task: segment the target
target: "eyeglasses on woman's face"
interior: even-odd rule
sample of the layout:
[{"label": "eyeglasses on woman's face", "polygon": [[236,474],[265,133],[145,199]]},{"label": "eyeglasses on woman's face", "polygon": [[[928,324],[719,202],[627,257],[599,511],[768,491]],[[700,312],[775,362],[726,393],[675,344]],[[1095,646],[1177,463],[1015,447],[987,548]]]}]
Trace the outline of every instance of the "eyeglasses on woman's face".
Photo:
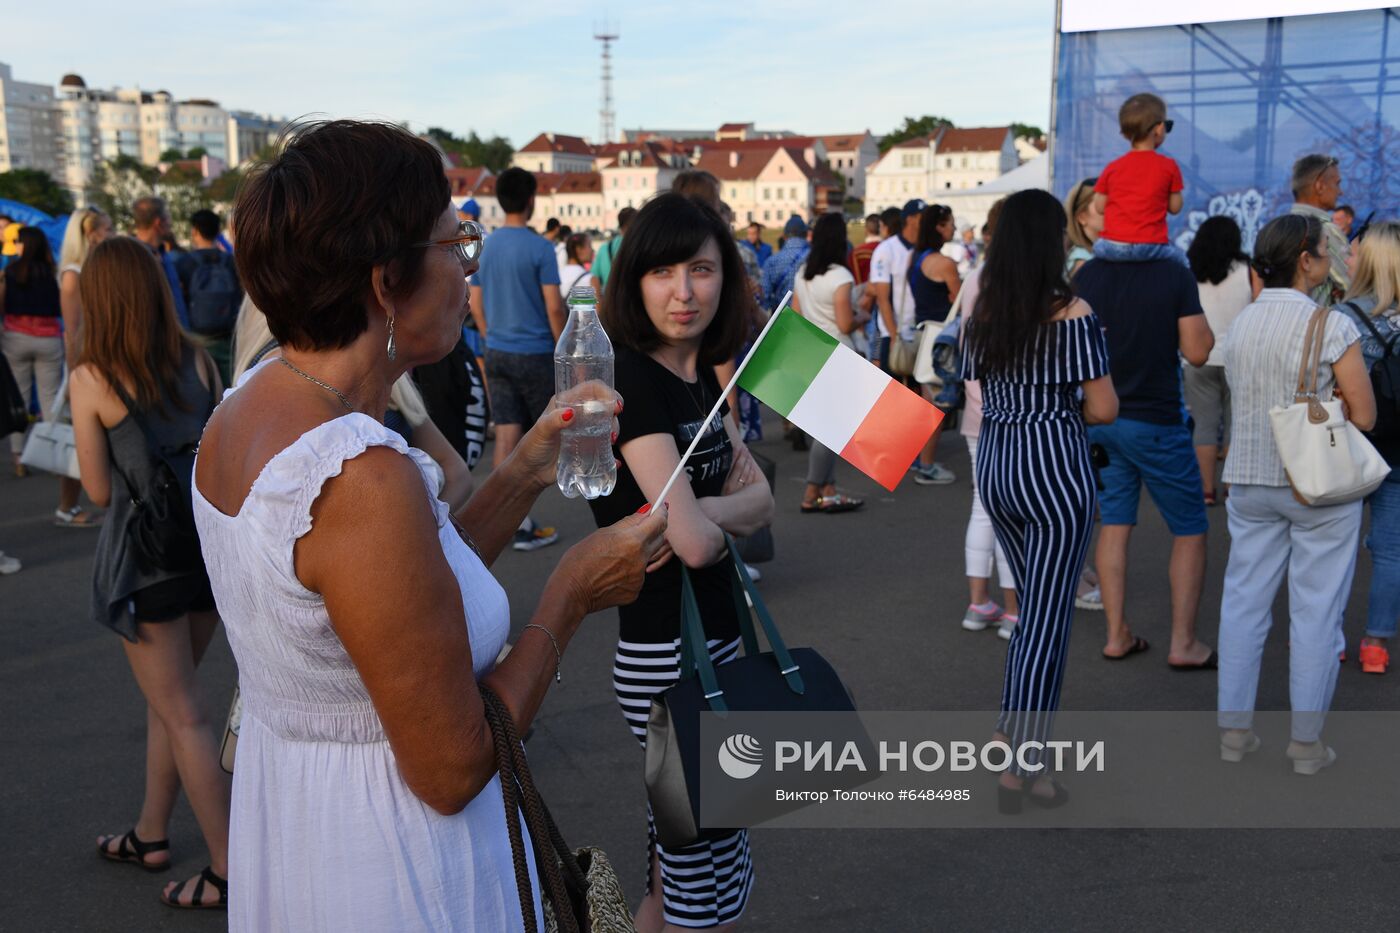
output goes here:
[{"label": "eyeglasses on woman's face", "polygon": [[459,261],[464,265],[475,264],[479,259],[482,253],[485,231],[477,222],[462,219],[458,224],[457,234],[452,237],[411,244],[412,248],[424,248],[430,246],[451,247]]}]

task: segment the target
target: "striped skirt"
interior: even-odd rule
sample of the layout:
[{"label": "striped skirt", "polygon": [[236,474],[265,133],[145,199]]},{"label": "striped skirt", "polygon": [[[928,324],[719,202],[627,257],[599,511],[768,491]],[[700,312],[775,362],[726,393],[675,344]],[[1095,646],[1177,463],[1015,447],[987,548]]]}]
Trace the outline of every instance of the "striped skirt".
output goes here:
[{"label": "striped skirt", "polygon": [[[687,928],[711,927],[736,921],[744,910],[754,881],[748,833],[744,830],[676,849],[659,845],[648,807],[648,862],[647,891],[651,892],[651,865],[653,857],[659,860],[665,921]],[[679,680],[679,640],[654,644],[618,641],[613,676],[615,694],[629,727],[641,745],[645,748],[647,722],[653,698]],[[708,645],[711,657],[717,666],[738,657],[740,641],[709,640]]]}]

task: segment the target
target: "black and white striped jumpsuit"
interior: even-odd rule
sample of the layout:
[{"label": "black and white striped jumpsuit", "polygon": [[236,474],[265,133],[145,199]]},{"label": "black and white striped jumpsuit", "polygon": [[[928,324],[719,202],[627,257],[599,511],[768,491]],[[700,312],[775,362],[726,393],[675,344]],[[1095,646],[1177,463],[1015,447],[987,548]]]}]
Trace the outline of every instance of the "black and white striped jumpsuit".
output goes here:
[{"label": "black and white striped jumpsuit", "polygon": [[[1020,620],[1009,644],[998,731],[1010,737],[1012,747],[1048,740],[1054,711],[1058,708],[1078,580],[1090,541],[1097,497],[1082,414],[1080,383],[1108,375],[1108,356],[1101,324],[1096,314],[1046,324],[1018,367],[1007,372],[979,372],[974,349],[964,355],[964,379],[979,379],[983,396],[983,415],[976,467],[976,482],[987,513],[1020,586]],[[1028,748],[1024,759],[1033,766],[1041,756]],[[1029,773],[1016,762],[1012,773],[1025,777]]]}]

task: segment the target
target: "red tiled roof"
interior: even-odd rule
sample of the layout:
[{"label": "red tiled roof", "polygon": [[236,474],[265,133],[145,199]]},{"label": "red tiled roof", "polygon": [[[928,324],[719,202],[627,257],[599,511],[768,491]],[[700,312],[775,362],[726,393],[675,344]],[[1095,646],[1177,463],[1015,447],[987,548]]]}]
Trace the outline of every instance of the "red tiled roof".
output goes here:
[{"label": "red tiled roof", "polygon": [[746,129],[753,125],[751,123],[725,123],[719,127],[719,132],[734,132]]},{"label": "red tiled roof", "polygon": [[[635,143],[612,143],[597,147],[595,151],[597,158],[609,162],[605,167],[619,167],[634,168],[638,167],[657,168],[671,167],[671,161],[669,157],[677,151],[673,145],[654,140]],[[627,166],[617,165],[620,154],[626,152],[640,153],[641,165],[632,164]]]},{"label": "red tiled roof", "polygon": [[594,149],[582,138],[563,134],[541,133],[518,151],[529,153],[545,152],[564,153],[583,155],[593,155]]},{"label": "red tiled roof", "polygon": [[870,131],[867,130],[863,132],[847,134],[833,135],[819,137],[828,151],[846,151],[858,149]]},{"label": "red tiled roof", "polygon": [[1001,150],[1010,129],[1007,125],[1002,127],[946,128],[939,137],[937,143],[938,153],[961,152],[984,152]]},{"label": "red tiled roof", "polygon": [[[694,162],[694,168],[710,172],[722,181],[754,180],[769,162],[776,151],[777,147],[764,150],[729,150],[711,149],[702,151],[698,160]],[[799,154],[796,160],[805,165]]]},{"label": "red tiled roof", "polygon": [[473,194],[477,189],[484,176],[489,176],[489,171],[483,167],[455,167],[446,170],[446,174],[451,186],[452,196],[457,197]]},{"label": "red tiled roof", "polygon": [[554,194],[576,194],[601,193],[602,189],[601,175],[596,171],[586,173],[567,173],[550,176],[552,180],[552,186],[546,189],[541,184],[541,190],[547,190]]},{"label": "red tiled roof", "polygon": [[495,187],[497,179],[493,174],[482,178],[475,191],[476,196],[483,196],[494,197],[496,192]]},{"label": "red tiled roof", "polygon": [[746,151],[783,148],[795,148],[801,150],[811,147],[818,141],[818,137],[806,136],[767,139],[735,140],[683,140],[678,142],[703,150],[732,151],[730,150]]}]

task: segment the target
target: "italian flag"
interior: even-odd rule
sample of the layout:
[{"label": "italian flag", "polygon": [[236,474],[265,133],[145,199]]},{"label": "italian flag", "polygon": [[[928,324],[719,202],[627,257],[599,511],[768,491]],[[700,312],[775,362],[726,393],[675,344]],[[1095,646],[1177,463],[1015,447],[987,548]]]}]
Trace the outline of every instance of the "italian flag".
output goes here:
[{"label": "italian flag", "polygon": [[739,385],[890,491],[894,490],[943,418],[943,412],[785,305],[752,352],[739,379]]}]

